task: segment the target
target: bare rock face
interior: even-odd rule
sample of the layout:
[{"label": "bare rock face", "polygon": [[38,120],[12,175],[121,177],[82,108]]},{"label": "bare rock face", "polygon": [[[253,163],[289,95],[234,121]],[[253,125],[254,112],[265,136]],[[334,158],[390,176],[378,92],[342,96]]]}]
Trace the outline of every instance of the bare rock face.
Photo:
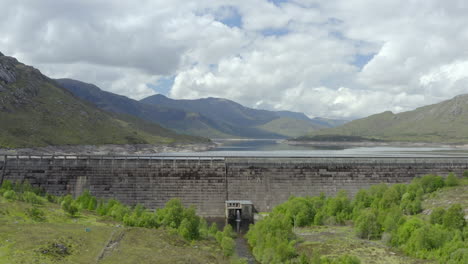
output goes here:
[{"label": "bare rock face", "polygon": [[3,63],[3,59],[1,63],[0,61],[0,84],[3,82],[5,84],[11,83],[16,81],[16,76],[13,67],[15,66],[11,64],[6,60],[4,61],[7,63]]}]

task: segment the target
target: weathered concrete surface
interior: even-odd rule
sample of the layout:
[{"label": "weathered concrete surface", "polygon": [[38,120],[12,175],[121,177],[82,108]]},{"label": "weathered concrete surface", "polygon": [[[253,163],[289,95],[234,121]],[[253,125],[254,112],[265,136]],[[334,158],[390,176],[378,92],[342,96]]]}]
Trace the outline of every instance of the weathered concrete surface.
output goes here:
[{"label": "weathered concrete surface", "polygon": [[33,185],[44,187],[48,192],[59,195],[68,194],[79,195],[84,189],[89,189],[93,195],[104,198],[115,198],[131,205],[141,203],[150,208],[160,208],[171,198],[178,197],[187,205],[195,205],[199,214],[207,216],[224,216],[225,200],[251,200],[258,211],[267,211],[276,205],[287,200],[290,195],[300,196],[317,195],[323,192],[330,196],[343,189],[354,195],[358,189],[382,182],[391,184],[411,181],[415,177],[431,173],[446,176],[450,171],[460,175],[468,168],[468,159],[446,158],[252,158],[200,159],[132,157],[121,158],[100,157],[20,157],[10,156],[5,167],[5,179],[16,181],[28,180]]}]

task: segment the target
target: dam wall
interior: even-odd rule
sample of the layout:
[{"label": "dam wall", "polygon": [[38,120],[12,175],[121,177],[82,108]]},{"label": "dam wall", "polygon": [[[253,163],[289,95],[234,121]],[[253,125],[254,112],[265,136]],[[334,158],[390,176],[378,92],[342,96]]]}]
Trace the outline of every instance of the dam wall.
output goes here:
[{"label": "dam wall", "polygon": [[0,175],[4,180],[21,181],[29,181],[32,185],[42,187],[52,194],[59,195],[71,194],[76,196],[88,189],[92,194],[102,198],[114,198],[130,205],[140,203],[149,208],[161,208],[170,198],[180,198],[185,205],[194,205],[201,216],[224,216],[225,200],[250,200],[257,211],[268,211],[278,204],[287,200],[291,195],[300,196],[318,195],[322,192],[332,196],[342,189],[353,195],[361,188],[380,183],[408,183],[415,177],[430,174],[446,175],[452,171],[460,176],[468,169],[468,159],[464,158],[277,158],[233,157],[220,158],[210,157],[167,157],[53,156],[7,156],[0,163]]}]

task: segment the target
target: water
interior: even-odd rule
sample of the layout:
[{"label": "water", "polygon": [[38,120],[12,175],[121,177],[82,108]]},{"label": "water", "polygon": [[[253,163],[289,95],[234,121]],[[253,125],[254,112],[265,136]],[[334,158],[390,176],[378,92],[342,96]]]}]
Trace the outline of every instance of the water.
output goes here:
[{"label": "water", "polygon": [[266,157],[468,157],[468,148],[463,148],[449,145],[433,146],[424,145],[420,146],[369,146],[363,147],[339,145],[334,144],[319,146],[295,145],[290,145],[281,140],[259,139],[253,140],[213,140],[218,144],[217,148],[211,151],[199,152],[167,153],[161,153],[158,155],[187,156],[211,156],[230,157],[234,156],[247,157],[257,156]]}]

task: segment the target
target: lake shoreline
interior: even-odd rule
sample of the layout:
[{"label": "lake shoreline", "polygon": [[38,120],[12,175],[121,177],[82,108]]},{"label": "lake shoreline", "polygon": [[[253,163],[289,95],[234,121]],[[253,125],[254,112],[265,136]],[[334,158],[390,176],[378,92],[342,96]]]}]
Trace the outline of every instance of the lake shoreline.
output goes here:
[{"label": "lake shoreline", "polygon": [[213,150],[218,146],[214,143],[197,143],[195,144],[160,144],[156,145],[146,144],[137,144],[133,145],[131,144],[117,145],[113,144],[105,145],[76,145],[54,146],[37,147],[31,148],[7,149],[0,149],[0,155],[112,155],[151,155],[160,153],[175,152],[173,153],[196,152],[201,152]]},{"label": "lake shoreline", "polygon": [[413,142],[401,142],[393,141],[395,142],[383,141],[378,141],[380,142],[372,141],[353,142],[351,141],[348,142],[344,141],[302,141],[288,140],[284,140],[283,143],[293,146],[309,146],[316,147],[333,146],[356,147],[432,147],[449,148],[464,149],[468,149],[468,144],[452,143]]}]

